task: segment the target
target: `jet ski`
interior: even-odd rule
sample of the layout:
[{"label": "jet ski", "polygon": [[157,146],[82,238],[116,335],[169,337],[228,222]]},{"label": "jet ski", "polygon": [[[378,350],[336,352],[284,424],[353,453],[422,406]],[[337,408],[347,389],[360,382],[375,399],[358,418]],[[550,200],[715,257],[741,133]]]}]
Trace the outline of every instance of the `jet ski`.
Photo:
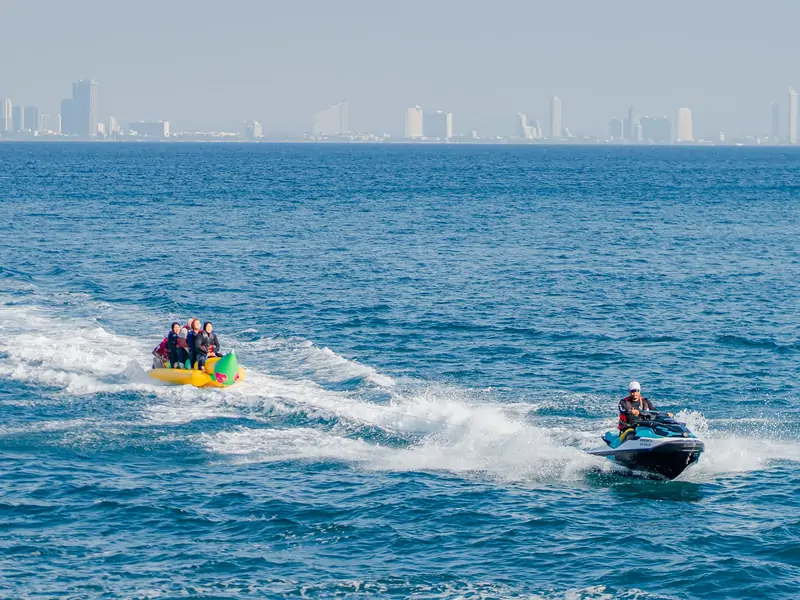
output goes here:
[{"label": "jet ski", "polygon": [[607,446],[587,451],[589,454],[606,457],[618,464],[632,470],[655,474],[670,480],[674,479],[690,466],[697,463],[705,447],[703,442],[697,438],[683,423],[676,420],[670,415],[653,411],[642,411],[635,427],[619,433],[607,432],[601,437]]}]

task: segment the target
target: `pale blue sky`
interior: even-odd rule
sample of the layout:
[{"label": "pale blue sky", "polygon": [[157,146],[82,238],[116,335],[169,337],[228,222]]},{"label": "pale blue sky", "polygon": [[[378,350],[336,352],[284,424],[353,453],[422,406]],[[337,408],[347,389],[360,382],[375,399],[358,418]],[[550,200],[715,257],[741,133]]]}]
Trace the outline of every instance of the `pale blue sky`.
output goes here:
[{"label": "pale blue sky", "polygon": [[352,129],[401,132],[404,108],[418,103],[428,109],[444,108],[453,111],[456,131],[476,129],[483,134],[510,134],[516,112],[526,112],[546,121],[549,96],[556,94],[564,101],[564,124],[575,132],[605,134],[609,118],[622,117],[631,103],[643,114],[673,116],[676,107],[692,108],[697,132],[768,133],[770,100],[779,100],[784,106],[789,84],[800,89],[800,2],[789,0],[671,0],[555,0],[551,2],[499,0],[488,2],[437,0],[372,1],[140,0],[126,2],[102,0],[0,0],[0,96],[53,111],[76,78],[92,77],[100,82],[100,113],[122,119],[168,119],[176,129],[238,128],[242,120],[255,117],[270,131],[308,130],[313,111],[339,99],[349,99]]}]

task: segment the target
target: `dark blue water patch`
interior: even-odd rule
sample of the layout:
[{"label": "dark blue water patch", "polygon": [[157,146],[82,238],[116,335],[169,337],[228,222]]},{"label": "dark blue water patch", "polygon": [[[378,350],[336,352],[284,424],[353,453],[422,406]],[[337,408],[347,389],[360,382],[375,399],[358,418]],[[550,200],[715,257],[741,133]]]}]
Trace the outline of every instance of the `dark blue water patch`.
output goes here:
[{"label": "dark blue water patch", "polygon": [[763,339],[754,339],[733,335],[723,335],[718,337],[718,342],[724,345],[737,346],[741,346],[751,348],[765,349],[779,353],[794,352],[800,350],[800,344],[796,343],[788,344],[782,344],[773,340]]}]

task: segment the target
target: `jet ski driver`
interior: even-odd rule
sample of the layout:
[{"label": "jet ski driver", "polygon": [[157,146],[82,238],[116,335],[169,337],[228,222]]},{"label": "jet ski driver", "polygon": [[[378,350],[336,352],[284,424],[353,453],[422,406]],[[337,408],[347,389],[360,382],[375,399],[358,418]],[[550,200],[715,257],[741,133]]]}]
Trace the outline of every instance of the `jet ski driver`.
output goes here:
[{"label": "jet ski driver", "polygon": [[626,436],[627,430],[634,430],[637,424],[641,421],[640,412],[644,410],[654,411],[655,407],[649,400],[641,395],[641,387],[638,381],[631,381],[629,385],[629,395],[619,402],[619,419],[618,428],[621,437]]}]

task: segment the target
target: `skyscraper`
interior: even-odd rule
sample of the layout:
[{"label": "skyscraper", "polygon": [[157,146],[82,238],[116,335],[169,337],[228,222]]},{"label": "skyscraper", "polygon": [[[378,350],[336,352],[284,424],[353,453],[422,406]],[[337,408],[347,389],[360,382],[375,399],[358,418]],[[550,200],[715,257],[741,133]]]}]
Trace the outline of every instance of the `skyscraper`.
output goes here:
[{"label": "skyscraper", "polygon": [[256,140],[263,137],[263,128],[259,121],[252,120],[245,122],[245,135],[246,139],[251,140]]},{"label": "skyscraper", "polygon": [[561,139],[563,134],[562,123],[562,101],[556,96],[551,97],[550,110],[550,140],[557,140]]},{"label": "skyscraper", "polygon": [[532,136],[530,134],[530,129],[527,123],[527,115],[523,113],[517,113],[515,121],[515,126],[514,137],[522,139],[532,139]]},{"label": "skyscraper", "polygon": [[12,125],[11,130],[15,133],[20,133],[24,131],[24,111],[22,106],[12,106]]},{"label": "skyscraper", "polygon": [[71,99],[62,99],[61,104],[61,131],[62,135],[77,135],[77,130],[76,119],[74,107],[74,101]]},{"label": "skyscraper", "polygon": [[774,143],[779,141],[781,137],[780,124],[780,104],[777,102],[773,102],[770,104],[771,110],[771,130],[770,137],[772,142]]},{"label": "skyscraper", "polygon": [[318,136],[339,135],[348,133],[349,129],[348,122],[348,104],[345,100],[338,103],[330,105],[315,114],[312,129],[313,135]]},{"label": "skyscraper", "polygon": [[426,113],[424,116],[424,131],[425,137],[444,139],[450,139],[453,135],[453,120],[452,113],[439,110],[432,113]]},{"label": "skyscraper", "polygon": [[534,140],[541,139],[543,135],[540,122],[534,118],[533,122],[529,122],[526,114],[520,113],[517,116],[515,123],[515,137],[527,140]]},{"label": "skyscraper", "polygon": [[423,137],[423,112],[421,107],[418,104],[417,106],[406,109],[405,122],[405,139],[418,139]]},{"label": "skyscraper", "polygon": [[24,116],[25,130],[32,132],[40,132],[42,128],[41,125],[41,116],[39,108],[35,106],[28,106],[24,108]]},{"label": "skyscraper", "polygon": [[674,138],[672,128],[672,122],[666,117],[643,117],[640,121],[642,136],[642,141],[657,144],[668,144],[672,142]]},{"label": "skyscraper", "polygon": [[796,91],[791,86],[789,89],[789,100],[788,125],[787,140],[789,144],[797,144],[797,127],[798,105],[798,96]]},{"label": "skyscraper", "polygon": [[625,123],[625,129],[626,139],[632,142],[641,142],[642,139],[641,134],[641,128],[639,120],[639,116],[636,107],[631,106],[628,112],[628,116]]},{"label": "skyscraper", "polygon": [[5,98],[0,106],[0,133],[5,133],[11,131],[12,125],[12,105],[10,99]]},{"label": "skyscraper", "polygon": [[686,108],[679,108],[677,112],[676,121],[676,142],[690,142],[694,141],[693,136],[692,114],[690,109]]},{"label": "skyscraper", "polygon": [[618,142],[624,139],[625,131],[625,127],[623,119],[612,119],[609,124],[609,140],[616,141]]},{"label": "skyscraper", "polygon": [[97,82],[93,80],[80,80],[77,82],[73,83],[73,94],[72,98],[75,123],[75,132],[78,136],[87,138],[96,136],[97,132]]},{"label": "skyscraper", "polygon": [[58,113],[43,113],[40,115],[41,131],[42,133],[51,134],[60,134],[60,117]]}]

